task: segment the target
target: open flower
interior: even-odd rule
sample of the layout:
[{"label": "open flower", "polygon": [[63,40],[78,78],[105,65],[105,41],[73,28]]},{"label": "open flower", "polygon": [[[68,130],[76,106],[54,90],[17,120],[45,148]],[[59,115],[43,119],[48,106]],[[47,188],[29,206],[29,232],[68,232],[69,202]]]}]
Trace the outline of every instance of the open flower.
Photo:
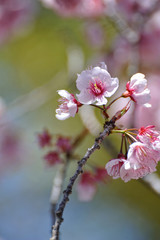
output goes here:
[{"label": "open flower", "polygon": [[64,90],[59,90],[57,91],[58,93],[62,98],[59,99],[60,104],[61,103],[58,109],[56,109],[56,118],[60,120],[64,120],[70,117],[74,117],[78,110],[78,103],[73,94],[70,94],[68,91]]},{"label": "open flower", "polygon": [[120,177],[126,182],[132,179],[136,179],[141,178],[148,174],[149,173],[156,171],[157,162],[160,160],[160,156],[159,152],[155,150],[147,145],[140,142],[134,142],[134,143],[130,145],[129,152],[128,150],[127,160],[124,164],[120,170]]},{"label": "open flower", "polygon": [[102,105],[107,103],[107,101],[106,97],[111,97],[116,91],[119,85],[119,82],[117,78],[111,78],[111,77],[107,70],[107,65],[106,67],[105,63],[101,63],[101,67],[98,66],[87,70],[82,72],[78,77],[76,82],[78,90],[80,91],[80,94],[77,94],[78,99],[80,103],[87,104],[92,104],[96,102],[96,105]]},{"label": "open flower", "polygon": [[151,147],[156,150],[159,151],[160,151],[160,135],[158,131],[156,131],[154,126],[150,125],[146,127],[141,127],[139,130],[139,132],[137,136],[137,140],[138,139],[142,142],[146,144],[150,147]]},{"label": "open flower", "polygon": [[126,87],[126,92],[124,92],[122,96],[125,97],[129,97],[135,102],[140,105],[144,105],[144,103],[146,107],[149,107],[151,105],[147,103],[150,101],[150,91],[147,87],[147,80],[145,79],[145,75],[141,73],[136,73],[138,74],[134,74],[131,78],[130,81],[127,82]]},{"label": "open flower", "polygon": [[125,156],[122,156],[116,159],[113,159],[111,160],[107,163],[105,168],[106,168],[108,175],[112,176],[114,180],[115,179],[116,179],[120,177],[120,170],[126,160],[124,157]]}]

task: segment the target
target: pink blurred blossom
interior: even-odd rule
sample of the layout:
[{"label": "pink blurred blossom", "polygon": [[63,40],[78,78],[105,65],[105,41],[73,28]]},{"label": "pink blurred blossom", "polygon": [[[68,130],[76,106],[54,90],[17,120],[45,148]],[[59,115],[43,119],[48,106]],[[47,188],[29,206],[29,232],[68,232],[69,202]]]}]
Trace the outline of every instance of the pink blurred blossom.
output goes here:
[{"label": "pink blurred blossom", "polygon": [[59,90],[57,91],[58,93],[62,98],[59,99],[60,104],[58,109],[56,109],[56,118],[60,120],[64,120],[70,117],[74,117],[75,115],[78,111],[78,103],[73,94],[70,94],[68,91],[64,90]]},{"label": "pink blurred blossom", "polygon": [[119,11],[126,19],[130,21],[134,21],[140,18],[138,18],[140,14],[143,16],[143,14],[146,14],[150,12],[158,0],[147,0],[143,1],[137,0],[116,0],[116,7],[117,11]]},{"label": "pink blurred blossom", "polygon": [[62,16],[67,17],[96,17],[102,15],[104,9],[103,6],[103,1],[101,0],[41,0],[47,7],[51,8],[56,11],[56,12]]},{"label": "pink blurred blossom", "polygon": [[46,162],[48,166],[55,166],[53,165],[57,164],[61,162],[61,159],[58,152],[56,151],[49,151],[44,157],[44,159]]},{"label": "pink blurred blossom", "polygon": [[57,146],[59,150],[65,153],[70,152],[72,149],[71,139],[68,137],[59,136],[56,142],[56,146]]},{"label": "pink blurred blossom", "polygon": [[24,155],[26,155],[26,148],[25,144],[23,140],[21,131],[14,126],[10,124],[11,125],[6,124],[5,126],[1,126],[0,129],[0,171],[3,171],[11,168],[18,167],[16,166],[23,162],[24,159]]},{"label": "pink blurred blossom", "polygon": [[93,46],[91,47],[97,48],[101,48],[105,43],[105,38],[104,31],[101,25],[97,22],[88,22],[90,23],[86,23],[85,26],[84,32],[89,44]]},{"label": "pink blurred blossom", "polygon": [[105,182],[105,180],[108,180],[108,176],[109,177],[105,168],[99,167],[98,166],[95,170],[94,178],[96,182]]},{"label": "pink blurred blossom", "polygon": [[148,67],[150,67],[152,64],[152,68],[156,68],[160,66],[159,55],[160,57],[160,46],[159,42],[160,36],[160,23],[159,25],[160,19],[160,11],[157,11],[146,24],[143,29],[142,33],[141,34],[139,45],[140,57],[142,64]]},{"label": "pink blurred blossom", "polygon": [[41,148],[43,148],[47,146],[51,146],[52,136],[47,129],[44,129],[43,132],[37,135],[38,143]]},{"label": "pink blurred blossom", "polygon": [[33,3],[29,0],[1,0],[0,3],[0,43],[2,43],[18,30],[23,28],[24,25],[32,18],[33,14]]},{"label": "pink blurred blossom", "polygon": [[78,90],[80,91],[80,94],[77,94],[78,99],[80,103],[87,104],[92,104],[96,102],[96,105],[102,105],[107,103],[107,101],[106,97],[110,97],[115,93],[119,86],[119,82],[117,78],[111,78],[111,77],[107,70],[107,65],[106,67],[105,63],[101,63],[101,64],[100,68],[99,66],[81,72],[83,73],[79,74],[76,82]]},{"label": "pink blurred blossom", "polygon": [[87,171],[85,171],[81,176],[79,181],[77,185],[78,200],[79,199],[81,201],[88,201],[92,200],[96,192],[96,187],[95,180],[92,173],[91,173]]}]

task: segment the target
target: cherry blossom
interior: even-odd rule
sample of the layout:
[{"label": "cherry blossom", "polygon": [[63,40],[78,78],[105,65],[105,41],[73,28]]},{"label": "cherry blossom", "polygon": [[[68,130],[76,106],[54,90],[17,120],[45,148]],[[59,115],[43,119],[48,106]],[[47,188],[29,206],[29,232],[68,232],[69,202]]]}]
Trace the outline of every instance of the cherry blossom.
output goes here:
[{"label": "cherry blossom", "polygon": [[148,167],[141,165],[140,164],[139,168],[135,169],[131,168],[130,162],[128,161],[127,160],[121,168],[120,171],[120,176],[123,181],[126,182],[130,181],[132,179],[137,179],[141,178],[145,176],[149,173],[149,171]]},{"label": "cherry blossom", "polygon": [[130,81],[127,82],[126,87],[126,92],[124,92],[122,96],[125,97],[129,97],[135,102],[138,104],[143,105],[145,104],[146,107],[148,107],[150,106],[148,102],[150,101],[150,91],[147,87],[147,80],[145,79],[145,75],[141,73],[136,73],[131,77]]},{"label": "cherry blossom", "polygon": [[146,127],[141,127],[139,130],[139,132],[137,136],[138,139],[142,142],[146,144],[154,149],[158,151],[160,150],[160,136],[159,132],[155,130],[155,126],[150,125]]},{"label": "cherry blossom", "polygon": [[41,0],[46,6],[53,9],[59,14],[65,17],[94,17],[98,16],[102,14],[104,9],[103,6],[103,1],[101,0],[61,0]]},{"label": "cherry blossom", "polygon": [[156,171],[156,167],[157,163],[160,159],[160,155],[159,152],[147,146],[147,145],[140,142],[134,142],[134,143],[130,145],[127,157],[127,161],[124,164],[120,171],[120,175],[121,177],[124,181],[128,181],[131,179],[137,179],[142,177],[146,175],[155,171]]},{"label": "cherry blossom", "polygon": [[114,180],[115,179],[116,179],[120,177],[120,170],[126,160],[124,156],[120,156],[119,158],[110,160],[106,165],[105,167],[107,171],[108,175],[112,176]]},{"label": "cherry blossom", "polygon": [[58,93],[62,98],[59,99],[60,104],[61,103],[58,109],[56,109],[56,118],[60,120],[64,120],[70,117],[74,117],[78,110],[78,103],[73,94],[70,94],[68,91],[64,90],[59,90],[57,91]]},{"label": "cherry blossom", "polygon": [[110,97],[115,93],[118,88],[119,84],[119,80],[116,78],[111,78],[111,77],[107,70],[107,65],[106,67],[105,63],[101,63],[100,67],[98,66],[87,70],[78,75],[77,82],[76,80],[77,87],[81,94],[77,94],[78,99],[80,103],[87,104],[92,104],[96,102],[96,105],[102,105],[107,103],[107,101],[106,97]]}]

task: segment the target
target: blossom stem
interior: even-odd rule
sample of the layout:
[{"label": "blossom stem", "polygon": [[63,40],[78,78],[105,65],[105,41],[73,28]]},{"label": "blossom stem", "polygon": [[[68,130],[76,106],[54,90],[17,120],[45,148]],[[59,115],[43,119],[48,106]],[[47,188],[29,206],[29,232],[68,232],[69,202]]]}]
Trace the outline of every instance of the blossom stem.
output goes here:
[{"label": "blossom stem", "polygon": [[108,110],[114,102],[115,102],[122,97],[122,95],[118,97],[113,100],[106,108],[106,110]]},{"label": "blossom stem", "polygon": [[103,108],[99,106],[94,104],[89,104],[92,106],[98,108],[103,111],[105,110]]},{"label": "blossom stem", "polygon": [[130,134],[131,133],[125,132],[126,135],[131,139],[136,142],[137,142],[137,139]]}]

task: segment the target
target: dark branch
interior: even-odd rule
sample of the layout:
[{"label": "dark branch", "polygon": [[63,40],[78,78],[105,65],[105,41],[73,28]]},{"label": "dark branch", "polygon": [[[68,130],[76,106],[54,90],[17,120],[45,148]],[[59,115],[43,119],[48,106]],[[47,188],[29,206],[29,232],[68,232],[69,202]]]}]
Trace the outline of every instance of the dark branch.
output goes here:
[{"label": "dark branch", "polygon": [[116,119],[114,118],[110,121],[105,123],[104,127],[104,131],[101,133],[100,134],[98,138],[96,138],[94,143],[92,147],[88,149],[84,157],[78,162],[78,166],[76,171],[75,173],[70,179],[69,183],[67,187],[64,191],[63,194],[63,198],[60,204],[59,205],[58,209],[56,212],[56,221],[54,227],[53,225],[52,233],[52,238],[51,236],[50,240],[59,240],[59,232],[60,226],[63,220],[63,214],[66,204],[69,200],[69,196],[72,192],[72,189],[75,181],[82,172],[83,174],[83,167],[91,155],[92,154],[93,154],[95,150],[100,149],[100,145],[106,136],[108,136],[114,128]]}]

